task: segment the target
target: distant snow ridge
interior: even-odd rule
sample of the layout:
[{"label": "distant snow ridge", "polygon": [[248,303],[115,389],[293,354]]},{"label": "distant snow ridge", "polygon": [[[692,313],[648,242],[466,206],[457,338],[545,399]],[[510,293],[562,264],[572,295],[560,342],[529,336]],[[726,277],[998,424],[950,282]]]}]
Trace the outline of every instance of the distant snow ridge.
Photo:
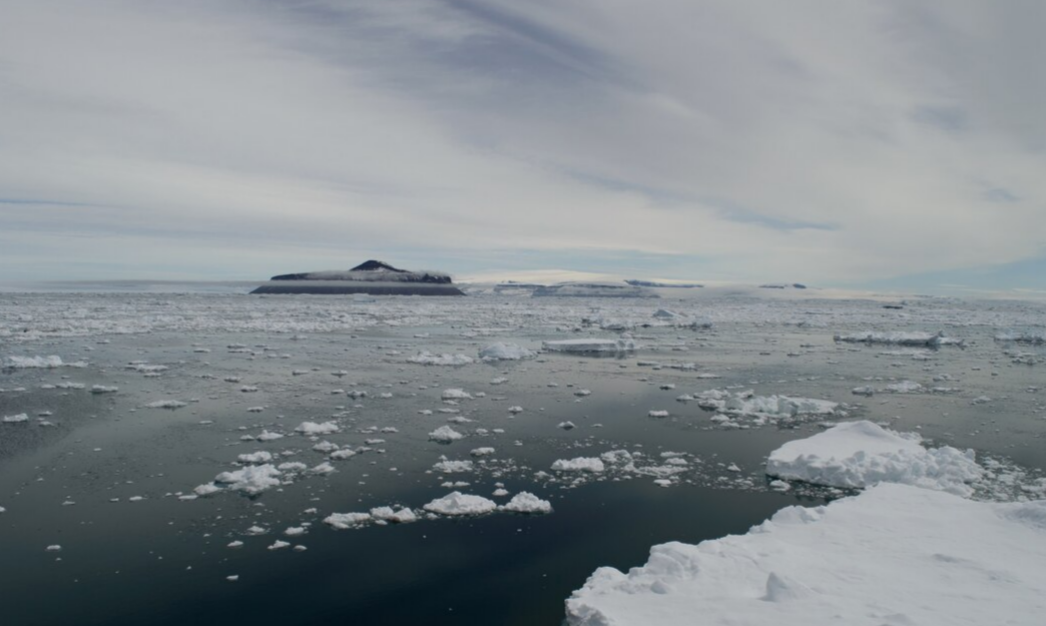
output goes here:
[{"label": "distant snow ridge", "polygon": [[484,361],[515,360],[520,360],[535,357],[536,353],[517,344],[511,343],[502,343],[498,342],[490,345],[480,350],[479,355],[480,359]]},{"label": "distant snow ridge", "polygon": [[924,448],[918,435],[905,436],[867,421],[842,423],[809,438],[788,442],[771,453],[766,465],[766,474],[776,477],[842,488],[864,488],[880,482],[901,483],[969,497],[974,491],[970,485],[983,477],[984,470],[977,464],[972,450],[963,451],[947,446],[930,449]]},{"label": "distant snow ridge", "polygon": [[1042,622],[1042,598],[1046,596],[1046,501],[1012,504],[979,503],[939,492],[884,483],[856,496],[815,508],[787,507],[747,533],[692,545],[673,542],[652,547],[647,564],[624,573],[609,567],[599,568],[567,601],[567,623],[573,626],[679,626],[697,623],[712,626],[747,624],[802,626],[814,624],[894,625],[913,624],[1007,624],[1036,626]]},{"label": "distant snow ridge", "polygon": [[62,358],[56,355],[48,356],[36,356],[32,357],[20,356],[11,356],[4,358],[3,367],[7,369],[52,369],[62,367],[66,367],[83,368],[87,367],[87,362],[81,361],[67,363],[62,360]]},{"label": "distant snow ridge", "polygon": [[592,283],[568,282],[547,286],[538,287],[532,292],[532,297],[583,297],[590,298],[594,297],[617,298],[660,298],[657,293],[644,287],[620,283]]},{"label": "distant snow ridge", "polygon": [[634,351],[636,347],[636,343],[630,334],[626,333],[615,339],[592,338],[544,341],[542,345],[544,350],[551,352],[582,353],[622,353]]},{"label": "distant snow ridge", "polygon": [[933,333],[919,332],[878,332],[866,331],[857,333],[843,335],[839,334],[834,336],[834,341],[839,342],[877,344],[888,344],[908,346],[937,347],[944,343],[955,344],[963,343],[957,340],[950,340],[944,337],[942,332]]}]

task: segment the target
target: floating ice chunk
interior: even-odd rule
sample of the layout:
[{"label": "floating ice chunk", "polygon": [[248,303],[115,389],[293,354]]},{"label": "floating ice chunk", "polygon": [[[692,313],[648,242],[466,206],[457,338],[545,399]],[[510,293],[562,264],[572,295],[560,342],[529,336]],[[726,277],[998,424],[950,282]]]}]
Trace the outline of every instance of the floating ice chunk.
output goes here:
[{"label": "floating ice chunk", "polygon": [[921,391],[925,388],[920,384],[909,380],[905,380],[897,383],[890,384],[885,387],[885,391],[901,394],[913,393]]},{"label": "floating ice chunk", "polygon": [[30,419],[27,413],[14,414],[16,415],[4,416],[0,421],[0,422],[5,423],[19,423],[26,422]]},{"label": "floating ice chunk", "polygon": [[454,430],[449,426],[442,426],[433,431],[428,434],[429,439],[441,443],[449,443],[456,440],[462,439],[464,435]]},{"label": "floating ice chunk", "polygon": [[664,418],[669,416],[669,412],[666,410],[651,410],[647,413],[649,417],[658,418]]},{"label": "floating ice chunk", "polygon": [[171,399],[165,399],[152,402],[145,405],[148,408],[164,409],[173,410],[185,407],[187,403]]},{"label": "floating ice chunk", "polygon": [[450,388],[444,390],[441,395],[442,400],[453,400],[472,399],[473,397],[471,394],[459,388]]},{"label": "floating ice chunk", "polygon": [[332,450],[328,456],[332,460],[345,460],[351,458],[357,454],[355,451],[348,448]]},{"label": "floating ice chunk", "polygon": [[2,366],[7,369],[52,369],[62,367],[66,367],[83,368],[87,367],[87,363],[83,361],[68,363],[64,362],[60,356],[54,355],[48,356],[36,356],[32,357],[22,356],[10,356],[5,359]]},{"label": "floating ice chunk", "polygon": [[283,532],[287,536],[300,536],[305,534],[306,530],[304,527],[289,527]]},{"label": "floating ice chunk", "polygon": [[228,546],[226,547],[233,549],[237,549],[242,547],[245,545],[243,541],[235,540],[226,545]]},{"label": "floating ice chunk", "polygon": [[268,550],[274,550],[283,549],[288,547],[292,544],[279,540],[277,540],[272,544],[267,547]]},{"label": "floating ice chunk", "polygon": [[51,545],[48,545],[45,549],[46,551],[51,552],[57,552],[62,550],[62,546],[55,544]]},{"label": "floating ice chunk", "polygon": [[834,341],[839,342],[877,344],[889,344],[911,346],[923,346],[936,347],[940,345],[944,333],[908,332],[875,332],[867,331],[857,333],[834,336]]},{"label": "floating ice chunk", "polygon": [[513,343],[502,343],[498,342],[488,346],[479,351],[479,357],[484,361],[513,360],[520,360],[534,357],[537,353]]},{"label": "floating ice chunk", "polygon": [[566,601],[567,623],[572,626],[608,626],[622,624],[665,626],[699,623],[708,625],[751,624],[794,626],[831,623],[873,625],[932,624],[991,624],[1008,622],[1030,626],[1040,623],[1042,598],[1046,596],[1046,578],[1042,575],[1046,554],[1046,502],[994,504],[969,501],[948,494],[898,485],[883,484],[859,495],[816,508],[787,507],[746,534],[695,544],[669,543],[652,547],[647,564],[624,573],[609,567],[600,568]]},{"label": "floating ice chunk", "polygon": [[491,447],[482,447],[471,450],[470,454],[475,457],[482,457],[489,456],[495,454],[495,448]]},{"label": "floating ice chunk", "polygon": [[324,519],[322,522],[337,530],[344,530],[363,527],[372,521],[372,516],[368,513],[334,513]]},{"label": "floating ice chunk", "polygon": [[868,386],[861,386],[852,389],[851,393],[855,395],[870,397],[875,394],[875,388]]},{"label": "floating ice chunk", "polygon": [[260,413],[264,411],[264,407],[262,406],[255,406],[247,408],[247,412],[256,413]]},{"label": "floating ice chunk", "polygon": [[4,507],[0,506],[0,514],[5,513],[6,511],[6,509]]},{"label": "floating ice chunk", "polygon": [[582,353],[620,353],[633,351],[637,348],[634,339],[627,333],[616,339],[605,339],[597,338],[575,339],[544,341],[542,345],[545,350],[551,352]]},{"label": "floating ice chunk", "polygon": [[557,427],[564,430],[571,430],[577,427],[572,421],[566,421],[558,424]]},{"label": "floating ice chunk", "polygon": [[406,360],[411,363],[426,365],[443,366],[461,366],[473,363],[475,359],[463,354],[443,354],[437,355],[424,351],[419,354]]},{"label": "floating ice chunk", "polygon": [[231,489],[241,491],[247,494],[254,495],[261,493],[268,489],[279,485],[281,472],[274,466],[270,464],[249,466],[233,472],[224,472],[215,477],[215,483],[228,485]]},{"label": "floating ice chunk", "polygon": [[238,455],[238,460],[243,463],[257,464],[268,463],[273,460],[273,455],[267,451],[257,451],[257,452],[246,454],[242,454]]},{"label": "floating ice chunk", "polygon": [[282,434],[263,430],[262,433],[257,436],[257,441],[268,441],[277,440],[282,438],[285,436]]},{"label": "floating ice chunk", "polygon": [[212,483],[207,483],[198,486],[193,490],[195,495],[202,497],[212,495],[221,491],[223,489]]},{"label": "floating ice chunk", "polygon": [[115,393],[119,391],[119,387],[113,386],[93,385],[90,390],[92,394],[98,395],[105,394]]},{"label": "floating ice chunk", "polygon": [[523,407],[516,405],[518,406],[511,406],[507,408],[508,412],[515,415],[520,413],[524,411]]},{"label": "floating ice chunk", "polygon": [[506,504],[498,508],[508,511],[519,513],[535,514],[539,513],[543,514],[552,513],[552,508],[551,504],[548,500],[543,500],[532,494],[527,492],[519,492]]},{"label": "floating ice chunk", "polygon": [[593,458],[579,457],[570,460],[562,459],[557,460],[552,464],[551,469],[557,471],[568,471],[575,472],[579,471],[595,473],[603,472],[605,468],[603,461],[598,458]]},{"label": "floating ice chunk", "polygon": [[278,465],[277,467],[281,472],[294,473],[300,473],[307,470],[307,465],[300,462],[286,462]]},{"label": "floating ice chunk", "polygon": [[313,474],[324,475],[332,473],[336,471],[336,468],[328,462],[325,461],[309,469],[308,471]]},{"label": "floating ice chunk", "polygon": [[312,450],[323,453],[328,453],[333,451],[339,449],[338,445],[328,441],[324,440],[316,444],[312,448]]},{"label": "floating ice chunk", "polygon": [[397,523],[411,523],[417,521],[418,518],[414,511],[406,507],[402,507],[395,512],[392,507],[385,506],[371,509],[370,514],[373,519],[381,521]]},{"label": "floating ice chunk", "polygon": [[983,469],[977,464],[972,450],[962,451],[949,446],[927,449],[920,445],[918,435],[906,437],[868,421],[859,421],[840,424],[808,438],[789,442],[771,452],[765,471],[769,476],[836,487],[863,488],[881,482],[901,483],[968,496],[974,492],[970,485],[982,477]]},{"label": "floating ice chunk", "polygon": [[434,464],[433,469],[443,473],[454,473],[471,472],[473,469],[473,465],[472,461],[447,460],[446,458]]},{"label": "floating ice chunk", "polygon": [[340,432],[340,427],[334,421],[329,421],[321,423],[307,422],[300,423],[295,429],[296,432],[303,434],[307,436],[326,435]]},{"label": "floating ice chunk", "polygon": [[441,498],[436,499],[423,506],[426,511],[449,516],[457,516],[480,515],[492,512],[497,508],[496,503],[481,496],[465,494],[455,491]]}]

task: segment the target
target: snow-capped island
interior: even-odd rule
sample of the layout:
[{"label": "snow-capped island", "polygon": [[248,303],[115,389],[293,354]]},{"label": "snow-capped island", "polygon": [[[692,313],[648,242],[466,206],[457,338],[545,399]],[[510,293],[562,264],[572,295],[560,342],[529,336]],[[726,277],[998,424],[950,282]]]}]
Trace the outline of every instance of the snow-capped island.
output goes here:
[{"label": "snow-capped island", "polygon": [[266,283],[253,290],[251,294],[325,294],[332,295],[355,294],[382,295],[462,296],[466,294],[453,285],[450,275],[441,272],[403,270],[377,260],[369,260],[349,270],[333,270],[286,274],[274,276]]}]

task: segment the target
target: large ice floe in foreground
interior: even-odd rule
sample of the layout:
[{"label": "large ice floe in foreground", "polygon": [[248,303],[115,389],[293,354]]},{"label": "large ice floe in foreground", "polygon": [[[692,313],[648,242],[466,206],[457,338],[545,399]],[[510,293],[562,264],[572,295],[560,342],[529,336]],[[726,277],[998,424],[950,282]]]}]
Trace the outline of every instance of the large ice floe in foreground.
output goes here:
[{"label": "large ice floe in foreground", "polygon": [[982,477],[983,469],[977,464],[972,450],[962,451],[952,447],[926,448],[921,445],[921,437],[917,434],[906,436],[868,421],[859,421],[840,424],[808,438],[785,443],[770,454],[765,471],[769,476],[834,487],[863,488],[881,482],[901,483],[968,496],[974,494],[971,485]]},{"label": "large ice floe in foreground", "polygon": [[647,564],[624,573],[609,567],[600,568],[566,601],[568,622],[575,626],[790,625],[837,624],[856,626],[1042,624],[1046,600],[1046,501],[1001,504],[975,502],[942,492],[895,484],[882,484],[861,494],[817,508],[787,507],[745,534],[695,544],[669,543],[653,547]]},{"label": "large ice floe in foreground", "polygon": [[399,269],[380,261],[370,260],[350,270],[317,271],[274,276],[266,283],[255,289],[251,294],[350,294],[460,296],[465,294],[453,284],[450,276],[441,272],[429,271],[411,271]]}]

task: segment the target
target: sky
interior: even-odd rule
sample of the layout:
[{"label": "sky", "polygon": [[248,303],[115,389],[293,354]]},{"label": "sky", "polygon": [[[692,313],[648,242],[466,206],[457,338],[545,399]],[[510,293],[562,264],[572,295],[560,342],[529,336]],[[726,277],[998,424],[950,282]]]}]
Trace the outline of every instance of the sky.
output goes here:
[{"label": "sky", "polygon": [[926,291],[1046,291],[1046,72],[1042,68],[1046,3],[1036,0],[745,1],[741,0],[184,0],[0,0],[0,281],[129,279],[256,280],[280,273],[350,267],[372,257],[406,268],[445,270],[460,278],[615,277],[740,283],[797,282],[822,286]]}]

